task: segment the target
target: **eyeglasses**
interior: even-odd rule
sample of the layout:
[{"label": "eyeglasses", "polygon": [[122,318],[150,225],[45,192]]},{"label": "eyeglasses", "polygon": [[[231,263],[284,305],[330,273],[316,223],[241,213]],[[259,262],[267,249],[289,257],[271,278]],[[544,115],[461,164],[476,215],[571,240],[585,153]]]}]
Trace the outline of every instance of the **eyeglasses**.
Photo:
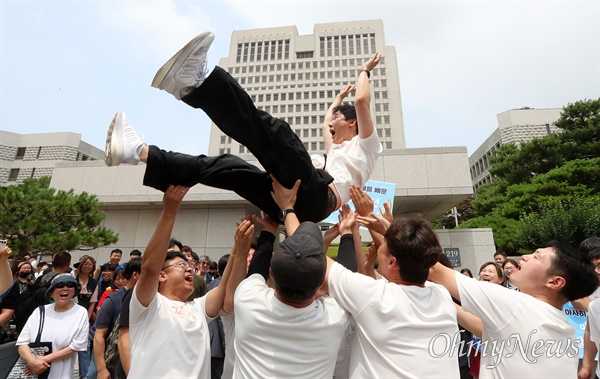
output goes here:
[{"label": "eyeglasses", "polygon": [[169,265],[163,267],[161,270],[177,265],[181,268],[185,270],[186,270],[189,268],[193,268],[193,267],[189,262],[185,261],[181,260],[183,261],[178,261]]},{"label": "eyeglasses", "polygon": [[516,267],[506,266],[505,265],[504,271],[507,272],[514,271],[512,270],[516,269]]},{"label": "eyeglasses", "polygon": [[66,287],[69,288],[74,288],[76,287],[76,283],[69,282],[67,283],[62,282],[55,285],[55,288],[57,288],[61,289]]},{"label": "eyeglasses", "polygon": [[208,265],[211,263],[207,262],[201,262],[200,264],[204,266],[204,265]]}]

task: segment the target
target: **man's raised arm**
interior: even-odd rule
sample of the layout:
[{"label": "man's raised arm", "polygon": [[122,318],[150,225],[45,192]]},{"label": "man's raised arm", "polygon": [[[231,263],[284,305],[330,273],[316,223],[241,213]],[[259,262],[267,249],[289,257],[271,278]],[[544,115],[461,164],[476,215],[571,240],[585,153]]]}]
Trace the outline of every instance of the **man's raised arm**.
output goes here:
[{"label": "man's raised arm", "polygon": [[380,54],[376,53],[373,57],[363,64],[359,73],[358,80],[356,86],[355,100],[354,104],[356,111],[360,139],[368,138],[375,131],[370,110],[371,97],[369,81],[370,73],[378,64],[381,58]]},{"label": "man's raised arm", "polygon": [[143,254],[140,278],[135,287],[135,295],[142,306],[147,307],[157,293],[160,273],[163,266],[177,213],[180,207],[182,201],[189,188],[182,186],[176,186],[170,185],[163,195],[163,210],[157,226]]},{"label": "man's raised arm", "polygon": [[322,126],[322,132],[325,145],[325,152],[329,151],[329,149],[333,142],[333,138],[330,132],[329,127],[330,122],[333,120],[333,109],[341,104],[346,97],[355,89],[355,85],[349,85],[344,88],[338,93],[331,104],[325,116],[324,122]]},{"label": "man's raised arm", "polygon": [[456,272],[452,269],[445,266],[438,262],[430,268],[429,273],[428,280],[441,285],[445,287],[449,292],[451,296],[460,301],[460,297],[456,280]]}]

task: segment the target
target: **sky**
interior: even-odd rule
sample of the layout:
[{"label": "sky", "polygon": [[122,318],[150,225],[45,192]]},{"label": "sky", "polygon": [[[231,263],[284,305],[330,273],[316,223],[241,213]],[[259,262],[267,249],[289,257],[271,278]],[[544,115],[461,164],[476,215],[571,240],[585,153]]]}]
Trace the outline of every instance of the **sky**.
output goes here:
[{"label": "sky", "polygon": [[466,146],[470,155],[498,127],[496,114],[525,106],[536,108],[560,108],[575,101],[600,98],[600,1],[248,1],[12,1],[0,0],[0,129],[16,133],[74,132],[82,135],[82,140],[104,150],[107,127],[117,110],[122,110],[147,143],[169,150],[200,154],[208,152],[210,121],[201,110],[190,108],[166,92],[149,87],[157,69],[196,34],[209,30],[217,35],[209,53],[209,68],[228,54],[232,30],[296,25],[301,35],[312,34],[315,23],[376,19],[383,21],[386,44],[396,47],[407,148]]}]

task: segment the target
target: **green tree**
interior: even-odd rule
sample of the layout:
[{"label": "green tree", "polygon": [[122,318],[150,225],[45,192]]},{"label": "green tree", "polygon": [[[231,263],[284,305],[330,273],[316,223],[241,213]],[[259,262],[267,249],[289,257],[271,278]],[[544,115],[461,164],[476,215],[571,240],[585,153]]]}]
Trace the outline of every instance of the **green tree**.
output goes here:
[{"label": "green tree", "polygon": [[104,221],[105,215],[99,208],[101,204],[94,195],[90,195],[85,192],[76,195],[73,190],[66,191],[49,188],[50,178],[46,177],[39,179],[27,179],[20,185],[0,187],[0,237],[9,240],[9,244],[15,253],[55,252],[65,250],[88,250],[114,243],[118,241],[118,235],[111,230],[99,225]]},{"label": "green tree", "polygon": [[542,245],[549,240],[556,239],[577,246],[588,237],[600,234],[600,196],[584,197],[579,196],[568,199],[554,199],[542,205],[538,213],[531,213],[522,217],[519,223],[517,233],[519,244],[525,248],[533,249]]},{"label": "green tree", "polygon": [[[459,224],[468,220],[475,217],[475,211],[473,205],[474,196],[470,196],[457,205],[456,205],[458,216],[458,220]],[[456,227],[456,222],[451,209],[449,212],[439,217],[432,222],[432,225],[437,229],[443,228],[448,229],[452,229]]]},{"label": "green tree", "polygon": [[[474,227],[489,227],[493,229],[497,246],[508,252],[514,253],[521,247],[530,248],[534,246],[519,237],[519,220],[527,220],[531,225],[531,220],[548,211],[547,204],[569,203],[572,197],[594,197],[600,195],[600,99],[579,101],[568,105],[564,108],[556,125],[564,130],[560,133],[553,134],[517,145],[513,144],[503,145],[492,159],[490,171],[494,176],[493,183],[479,187],[476,199],[472,202],[476,217],[460,225],[461,228]],[[584,222],[584,218],[572,218],[570,227],[575,229],[575,222]],[[579,225],[576,229],[584,229],[584,225]],[[592,212],[597,212],[597,208],[590,208]]]}]

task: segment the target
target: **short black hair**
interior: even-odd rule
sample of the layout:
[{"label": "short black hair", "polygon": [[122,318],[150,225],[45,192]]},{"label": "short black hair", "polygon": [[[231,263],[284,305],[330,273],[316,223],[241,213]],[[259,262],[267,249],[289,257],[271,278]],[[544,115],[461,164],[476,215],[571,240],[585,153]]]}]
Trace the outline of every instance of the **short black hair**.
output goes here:
[{"label": "short black hair", "polygon": [[338,112],[342,114],[346,120],[350,121],[350,120],[354,119],[356,122],[356,132],[358,135],[358,122],[355,108],[353,105],[345,104],[341,104],[333,108],[332,113]]},{"label": "short black hair", "polygon": [[600,237],[594,236],[592,236],[582,241],[579,247],[579,250],[586,254],[590,252],[595,249],[600,248]]},{"label": "short black hair", "polygon": [[100,266],[101,273],[103,271],[112,271],[112,272],[116,271],[117,267],[118,266],[113,264],[107,263],[106,263]]},{"label": "short black hair", "polygon": [[548,271],[548,275],[557,275],[563,277],[567,284],[560,290],[560,294],[569,301],[586,297],[592,294],[598,286],[598,279],[591,261],[587,254],[564,243],[554,240],[548,242],[545,247],[551,247],[554,251],[554,258],[552,259],[551,266]]},{"label": "short black hair", "polygon": [[223,275],[229,260],[230,254],[226,254],[221,257],[218,262],[218,271],[221,276]]},{"label": "short black hair", "polygon": [[192,251],[191,253],[190,253],[193,259],[197,262],[199,262],[200,259],[199,258],[198,254]]},{"label": "short black hair", "polygon": [[135,249],[130,252],[130,257],[134,255],[140,256],[140,257],[142,256],[142,252],[140,250],[136,249]]},{"label": "short black hair", "polygon": [[142,259],[140,258],[134,258],[129,261],[125,267],[124,274],[125,277],[128,281],[133,275],[136,271],[139,275],[141,272],[141,265]]},{"label": "short black hair", "polygon": [[182,252],[174,250],[168,250],[164,261],[165,263],[174,259],[177,257],[179,257],[186,261],[187,263],[187,258]]},{"label": "short black hair", "polygon": [[114,254],[112,253],[117,253],[121,255],[122,255],[122,250],[117,248],[116,248],[112,250],[110,255]]},{"label": "short black hair", "polygon": [[178,247],[181,252],[183,249],[183,244],[179,241],[174,238],[171,238],[169,242],[168,248],[171,249],[175,246],[179,246]]},{"label": "short black hair", "polygon": [[588,256],[590,260],[596,259],[600,259],[600,248],[595,248],[597,249],[594,249],[588,253]]},{"label": "short black hair", "polygon": [[69,267],[71,263],[71,254],[65,251],[61,251],[53,255],[52,262],[52,266],[56,269],[63,269]]},{"label": "short black hair", "polygon": [[442,249],[436,234],[432,226],[428,221],[416,219],[401,218],[395,220],[387,230],[384,237],[387,244],[388,252],[395,257],[399,265],[399,269],[400,277],[405,281],[416,284],[423,284],[427,280],[430,268],[441,259]]},{"label": "short black hair", "polygon": [[495,256],[500,255],[504,257],[504,258],[508,258],[508,257],[507,253],[500,249],[499,249],[495,252],[494,257],[497,257]]}]

